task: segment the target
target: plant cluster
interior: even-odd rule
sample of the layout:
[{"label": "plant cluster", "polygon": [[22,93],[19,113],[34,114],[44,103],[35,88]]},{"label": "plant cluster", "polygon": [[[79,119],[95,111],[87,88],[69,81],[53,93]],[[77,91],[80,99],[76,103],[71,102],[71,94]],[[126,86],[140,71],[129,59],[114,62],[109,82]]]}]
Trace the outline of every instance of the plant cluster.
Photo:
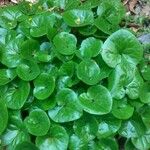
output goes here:
[{"label": "plant cluster", "polygon": [[127,29],[120,29],[119,25],[125,14],[125,10],[120,0],[40,0],[36,3],[22,2],[15,6],[9,6],[0,9],[0,143],[2,149],[13,150],[112,150],[116,150],[123,146],[128,150],[138,149],[142,150],[150,149],[150,69],[149,62],[143,59],[143,50],[142,46],[134,35]]}]

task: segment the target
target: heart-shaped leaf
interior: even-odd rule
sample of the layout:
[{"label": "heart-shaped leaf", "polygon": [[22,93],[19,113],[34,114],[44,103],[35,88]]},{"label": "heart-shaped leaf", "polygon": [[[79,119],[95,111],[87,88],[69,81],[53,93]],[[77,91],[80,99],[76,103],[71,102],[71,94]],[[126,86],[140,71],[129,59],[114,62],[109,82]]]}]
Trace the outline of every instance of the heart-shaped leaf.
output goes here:
[{"label": "heart-shaped leaf", "polygon": [[109,91],[104,86],[100,85],[95,85],[97,86],[93,86],[88,89],[87,93],[82,93],[79,98],[81,106],[83,107],[84,111],[85,111],[91,114],[101,115],[106,114],[110,112],[112,107],[112,98]]},{"label": "heart-shaped leaf", "polygon": [[3,98],[6,103],[8,108],[14,109],[18,109],[22,108],[24,104],[28,97],[30,90],[30,85],[29,83],[24,81],[18,80],[19,81],[15,81],[9,84],[11,85],[7,86],[6,91],[5,90],[4,96]]},{"label": "heart-shaped leaf", "polygon": [[63,123],[63,122],[67,122],[79,119],[82,115],[82,110],[79,105],[78,103],[78,99],[77,95],[74,91],[70,89],[65,88],[63,89],[62,89],[58,92],[56,96],[57,106],[55,108],[48,111],[49,116],[53,121]]}]

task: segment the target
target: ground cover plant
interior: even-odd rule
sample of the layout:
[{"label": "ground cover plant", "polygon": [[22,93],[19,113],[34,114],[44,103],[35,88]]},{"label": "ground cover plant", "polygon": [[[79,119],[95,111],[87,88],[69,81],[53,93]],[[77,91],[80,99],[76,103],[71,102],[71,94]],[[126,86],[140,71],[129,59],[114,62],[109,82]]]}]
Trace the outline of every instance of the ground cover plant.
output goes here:
[{"label": "ground cover plant", "polygon": [[55,0],[42,0],[32,3],[23,1],[17,5],[4,7],[0,9],[0,106],[0,143],[1,149],[14,150],[115,150],[119,149],[132,150],[136,149],[143,150],[148,150],[150,147],[150,64],[143,56],[143,48],[135,36],[129,29],[121,28],[119,25],[125,14],[125,9],[120,0]]}]

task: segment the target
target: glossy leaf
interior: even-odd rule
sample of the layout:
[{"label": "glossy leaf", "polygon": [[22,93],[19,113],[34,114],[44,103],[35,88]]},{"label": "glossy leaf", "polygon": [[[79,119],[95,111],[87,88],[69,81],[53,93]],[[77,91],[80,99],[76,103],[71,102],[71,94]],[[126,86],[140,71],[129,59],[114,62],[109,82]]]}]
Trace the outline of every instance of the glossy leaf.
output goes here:
[{"label": "glossy leaf", "polygon": [[94,57],[96,57],[99,53],[101,49],[102,43],[102,41],[100,41],[92,37],[90,37],[82,41],[80,48],[77,52],[77,56],[80,58],[86,59]]},{"label": "glossy leaf", "polygon": [[61,123],[66,122],[67,122],[79,119],[82,115],[82,110],[79,105],[78,103],[78,99],[77,94],[72,90],[67,88],[63,88],[65,89],[62,89],[58,92],[56,96],[57,106],[54,108],[49,110],[48,112],[49,116],[53,121]]},{"label": "glossy leaf", "polygon": [[111,115],[107,115],[102,117],[101,117],[97,119],[99,123],[98,128],[97,136],[99,139],[104,138],[110,137],[111,136],[115,134],[116,134],[119,129],[121,125],[121,120],[117,119]]},{"label": "glossy leaf", "polygon": [[55,86],[55,81],[54,77],[50,76],[50,75],[45,73],[41,73],[34,81],[34,86],[35,86],[33,90],[34,96],[38,99],[42,100],[47,98],[51,95],[54,90]]},{"label": "glossy leaf", "polygon": [[58,125],[53,125],[50,129],[48,134],[44,136],[41,136],[40,138],[40,136],[36,138],[36,143],[37,147],[41,150],[50,150],[48,149],[57,150],[66,150],[68,146],[69,138],[69,137],[66,132],[66,130],[62,127]]},{"label": "glossy leaf", "polygon": [[20,78],[25,81],[30,81],[34,79],[40,74],[40,70],[38,65],[35,61],[23,60],[18,66],[16,72],[17,70],[17,73],[19,77]]},{"label": "glossy leaf", "polygon": [[92,11],[88,10],[83,10],[75,9],[71,9],[73,10],[69,10],[63,13],[63,18],[66,23],[67,24],[72,27],[80,27],[92,24],[94,21],[94,16]]},{"label": "glossy leaf", "polygon": [[112,110],[112,114],[117,118],[120,119],[124,119],[122,120],[130,118],[133,114],[134,110],[134,108],[130,105],[128,104],[126,99],[119,100],[115,100],[114,98]]},{"label": "glossy leaf", "polygon": [[16,71],[13,69],[0,69],[0,86],[4,85],[12,81],[16,76]]},{"label": "glossy leaf", "polygon": [[41,136],[46,135],[49,130],[50,126],[50,122],[49,118],[46,113],[42,110],[38,109],[34,109],[36,110],[31,111],[28,117],[26,117],[24,121],[27,129],[30,134],[37,136]]},{"label": "glossy leaf", "polygon": [[141,45],[133,34],[126,30],[122,29],[120,29],[111,35],[104,43],[102,47],[102,56],[107,65],[113,68],[115,68],[118,63],[119,65],[122,61],[122,59],[126,59],[129,62],[136,65],[137,64],[138,64],[142,57],[143,53],[142,47]]},{"label": "glossy leaf", "polygon": [[23,143],[19,143],[16,147],[15,150],[21,150],[19,149],[26,150],[39,150],[35,145],[29,142],[21,142]]},{"label": "glossy leaf", "polygon": [[83,60],[77,67],[77,76],[80,80],[89,85],[93,85],[99,82],[100,80],[100,69],[97,63],[93,60]]},{"label": "glossy leaf", "polygon": [[82,93],[79,98],[81,106],[83,107],[84,111],[85,111],[91,114],[101,115],[106,114],[110,112],[112,108],[112,98],[109,91],[105,87],[100,85],[95,85],[97,86],[93,86],[88,89],[87,93]]},{"label": "glossy leaf", "polygon": [[30,85],[29,83],[24,81],[18,80],[18,81],[11,83],[9,83],[11,84],[7,87],[6,92],[3,98],[6,103],[8,108],[15,109],[21,109],[23,106],[28,97],[30,90]]},{"label": "glossy leaf", "polygon": [[7,107],[3,99],[0,99],[0,111],[1,109],[0,118],[0,136],[2,134],[5,129],[7,125],[8,119],[8,112]]},{"label": "glossy leaf", "polygon": [[65,55],[71,55],[75,53],[77,41],[76,37],[72,34],[70,34],[66,32],[62,32],[60,33],[55,36],[53,41],[55,46],[57,52],[58,51],[60,54]]},{"label": "glossy leaf", "polygon": [[140,91],[140,98],[141,102],[146,103],[150,103],[150,84],[148,81],[146,84],[145,82],[142,86],[141,84]]}]

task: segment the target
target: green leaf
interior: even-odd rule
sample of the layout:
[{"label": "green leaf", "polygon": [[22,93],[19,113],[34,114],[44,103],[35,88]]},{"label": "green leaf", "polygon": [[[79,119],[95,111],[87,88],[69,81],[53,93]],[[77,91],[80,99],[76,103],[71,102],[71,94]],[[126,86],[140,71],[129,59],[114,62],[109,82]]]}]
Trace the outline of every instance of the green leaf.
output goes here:
[{"label": "green leaf", "polygon": [[86,114],[82,116],[79,120],[75,121],[73,127],[75,134],[79,136],[80,137],[85,137],[89,140],[91,140],[95,138],[98,130],[98,123],[95,117],[88,114]]},{"label": "green leaf", "polygon": [[121,120],[117,119],[111,115],[105,115],[107,116],[99,117],[97,120],[99,124],[98,125],[98,129],[97,136],[99,139],[103,138],[107,138],[114,135],[115,134],[116,134],[119,129],[121,125]]},{"label": "green leaf", "polygon": [[118,63],[119,65],[122,61],[122,59],[128,60],[127,61],[127,62],[135,65],[138,64],[141,59],[143,54],[143,50],[141,45],[134,35],[128,31],[124,29],[120,29],[111,35],[104,43],[102,47],[102,55],[103,59],[109,67],[115,68]]},{"label": "green leaf", "polygon": [[75,53],[76,49],[77,40],[75,36],[72,34],[66,32],[62,32],[58,34],[54,37],[53,41],[55,46],[56,52],[57,50],[60,54],[65,55],[71,55]]},{"label": "green leaf", "polygon": [[116,100],[115,98],[113,101],[112,113],[116,118],[121,119],[123,120],[128,119],[132,116],[134,111],[134,107],[133,107],[129,104],[128,104],[126,99]]},{"label": "green leaf", "polygon": [[127,140],[125,144],[125,150],[132,150],[130,149],[135,150],[136,150],[136,149],[132,143],[131,140]]},{"label": "green leaf", "polygon": [[117,30],[118,28],[119,30],[119,24],[125,15],[125,10],[121,2],[119,1],[121,0],[114,0],[110,1],[108,0],[104,0],[106,1],[102,1],[100,5],[98,7],[97,12],[98,18],[96,18],[95,23],[96,27],[105,33],[110,34]]},{"label": "green leaf", "polygon": [[95,142],[95,148],[92,147],[94,147],[93,144],[90,148],[93,150],[96,150],[94,149],[99,150],[118,150],[119,149],[118,146],[117,141],[113,138],[109,138],[105,139],[106,138],[102,139],[101,139],[97,142]]},{"label": "green leaf", "polygon": [[121,127],[119,130],[119,134],[123,137],[125,137],[129,139],[130,138],[139,137],[143,135],[145,131],[145,126],[142,121],[141,117],[138,115],[134,115],[136,116],[132,116],[134,117],[130,119],[122,122]]},{"label": "green leaf", "polygon": [[82,115],[82,110],[79,105],[78,102],[78,98],[76,93],[72,90],[67,88],[65,88],[61,89],[57,94],[56,97],[57,105],[54,109],[50,109],[48,112],[49,117],[54,121],[57,122],[61,123],[66,122],[73,121],[79,119]]},{"label": "green leaf", "polygon": [[149,81],[150,79],[150,75],[149,77],[150,73],[150,66],[148,62],[149,61],[145,62],[147,61],[143,62],[140,64],[141,73],[144,79]]},{"label": "green leaf", "polygon": [[37,147],[41,150],[50,150],[48,149],[55,150],[66,150],[68,146],[69,141],[69,137],[66,132],[66,130],[62,127],[58,125],[53,125],[50,129],[48,134],[44,136],[38,137],[36,139],[36,143]]},{"label": "green leaf", "polygon": [[45,112],[43,110],[39,109],[34,109],[36,110],[31,111],[28,117],[26,117],[24,121],[27,129],[30,134],[37,136],[41,136],[46,135],[49,130],[50,126],[50,122],[49,118]]},{"label": "green leaf", "polygon": [[148,130],[150,127],[150,108],[149,110],[150,107],[149,106],[146,106],[141,108],[142,109],[141,116],[142,119],[144,123]]},{"label": "green leaf", "polygon": [[20,51],[22,52],[20,52],[22,57],[22,58],[26,59],[31,60],[34,58],[36,51],[38,51],[40,49],[40,45],[39,45],[38,41],[32,39],[28,39],[30,40],[27,40],[22,43]]},{"label": "green leaf", "polygon": [[34,81],[34,86],[33,93],[36,98],[40,100],[46,99],[47,98],[53,93],[55,86],[55,81],[54,77],[53,77],[46,73],[41,73]]},{"label": "green leaf", "polygon": [[23,60],[18,66],[16,72],[17,70],[17,73],[19,77],[20,78],[25,81],[30,81],[34,79],[40,74],[40,70],[38,65],[35,61],[31,60],[30,61],[28,60]]},{"label": "green leaf", "polygon": [[83,60],[77,67],[77,76],[80,80],[89,85],[93,85],[98,83],[100,80],[100,69],[97,63],[93,60]]},{"label": "green leaf", "polygon": [[16,76],[16,71],[13,69],[0,69],[0,86],[4,85],[12,81]]},{"label": "green leaf", "polygon": [[129,85],[127,85],[126,89],[126,93],[130,99],[135,99],[139,98],[140,91],[140,87],[143,83],[143,80],[138,71],[137,72],[136,70],[135,75],[132,81]]},{"label": "green leaf", "polygon": [[20,52],[20,48],[23,41],[23,39],[21,38],[18,38],[14,39],[8,42],[4,49],[3,48],[1,62],[5,65],[10,68],[13,68],[18,66],[19,63],[20,65],[21,59]]},{"label": "green leaf", "polygon": [[149,82],[145,82],[145,83],[141,85],[140,90],[140,95],[139,95],[141,102],[146,103],[150,103],[150,83]]},{"label": "green leaf", "polygon": [[63,18],[66,23],[67,24],[72,27],[80,27],[88,25],[91,25],[94,21],[94,16],[92,11],[88,10],[72,9],[73,10],[69,10],[63,13]]},{"label": "green leaf", "polygon": [[30,84],[27,82],[19,80],[17,80],[13,82],[7,87],[6,92],[3,98],[3,99],[6,103],[8,108],[15,109],[21,109],[23,106],[28,97],[30,90]]},{"label": "green leaf", "polygon": [[27,141],[20,143],[16,146],[15,150],[21,150],[19,149],[26,150],[40,150],[33,144],[34,143],[26,142]]},{"label": "green leaf", "polygon": [[53,27],[53,26],[55,22],[55,15],[50,12],[43,12],[45,13],[38,14],[33,16],[33,18],[31,17],[30,21],[29,19],[30,25],[30,34],[34,37],[40,37],[46,35],[48,31],[48,27],[51,26],[49,27]]},{"label": "green leaf", "polygon": [[101,49],[102,43],[103,42],[92,37],[90,37],[82,41],[81,45],[79,49],[76,53],[79,58],[87,59],[89,58],[96,57],[99,53]]},{"label": "green leaf", "polygon": [[69,149],[72,150],[87,150],[88,148],[88,140],[82,137],[76,136],[78,135],[72,134],[74,135],[71,135],[69,143]]},{"label": "green leaf", "polygon": [[91,114],[101,115],[106,114],[110,112],[112,108],[112,98],[109,91],[108,90],[108,89],[101,85],[95,85],[97,86],[93,86],[88,89],[87,93],[82,93],[79,98],[81,106],[83,107],[84,111],[85,111]]},{"label": "green leaf", "polygon": [[[136,71],[136,67],[132,64],[131,65],[128,61],[124,60],[121,64],[117,65],[116,67],[109,76],[108,81],[108,85],[109,89],[111,92],[112,97],[116,99],[123,99],[121,98],[125,97],[126,91],[126,87],[130,89],[130,84],[133,80],[136,72],[134,71]],[[127,90],[127,92],[129,96],[129,92]],[[132,86],[131,89],[132,91]],[[129,88],[128,86],[129,84]]]},{"label": "green leaf", "polygon": [[0,99],[0,111],[1,109],[0,118],[0,136],[2,134],[5,129],[7,125],[8,119],[8,111],[5,103],[3,99]]},{"label": "green leaf", "polygon": [[133,145],[138,149],[144,150],[148,150],[150,147],[150,134],[145,134],[145,135],[135,138],[131,138]]}]

